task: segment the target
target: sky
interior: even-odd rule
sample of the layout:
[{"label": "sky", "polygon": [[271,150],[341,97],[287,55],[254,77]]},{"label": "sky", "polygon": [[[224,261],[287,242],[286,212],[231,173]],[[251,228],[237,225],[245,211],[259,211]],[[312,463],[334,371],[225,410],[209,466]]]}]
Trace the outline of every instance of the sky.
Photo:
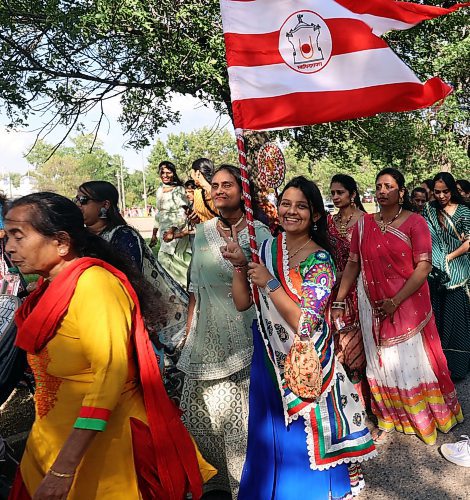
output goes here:
[{"label": "sky", "polygon": [[[27,130],[8,131],[5,126],[7,121],[0,113],[0,178],[9,172],[25,173],[30,167],[24,156],[34,141],[36,136],[34,129],[40,126],[42,122],[32,120]],[[125,164],[132,171],[142,168],[150,152],[151,146],[139,152],[122,148],[127,139],[122,135],[121,125],[117,121],[121,108],[118,98],[105,102],[105,110],[110,124],[104,124],[99,133],[99,138],[103,141],[105,150],[111,154],[119,154],[123,156]],[[187,132],[204,127],[214,127],[219,121],[219,117],[213,108],[204,106],[200,101],[190,96],[174,95],[172,102],[172,109],[180,111],[181,119],[179,123],[161,130],[155,138],[166,140],[167,136],[172,133]],[[91,114],[81,120],[89,130],[93,129],[97,114]],[[54,135],[47,138],[47,142],[56,143],[62,138],[65,128],[61,128]],[[220,120],[220,126],[226,125],[231,130],[228,115]]]}]

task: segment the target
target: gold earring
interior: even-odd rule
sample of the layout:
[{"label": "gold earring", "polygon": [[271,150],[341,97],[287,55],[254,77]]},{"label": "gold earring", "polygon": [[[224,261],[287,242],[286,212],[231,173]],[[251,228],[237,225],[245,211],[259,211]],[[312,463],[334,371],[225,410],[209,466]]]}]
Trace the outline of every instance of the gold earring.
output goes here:
[{"label": "gold earring", "polygon": [[350,205],[352,208],[356,208],[356,205],[354,199],[351,199],[350,201]]},{"label": "gold earring", "polygon": [[404,201],[403,197],[400,197],[399,200],[399,205],[402,206],[404,202]]}]

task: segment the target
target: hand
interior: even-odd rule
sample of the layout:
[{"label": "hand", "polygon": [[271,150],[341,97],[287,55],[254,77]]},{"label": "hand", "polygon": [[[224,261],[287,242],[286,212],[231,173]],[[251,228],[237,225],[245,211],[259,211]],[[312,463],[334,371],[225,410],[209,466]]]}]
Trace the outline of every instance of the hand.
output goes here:
[{"label": "hand", "polygon": [[344,315],[344,309],[338,308],[332,308],[331,311],[331,321],[334,326],[335,324],[336,330],[340,330],[342,328],[338,328],[342,323],[342,319]]},{"label": "hand", "polygon": [[238,236],[237,229],[232,226],[232,231],[233,237],[229,237],[225,235],[222,236],[226,244],[221,248],[222,256],[230,262],[235,266],[245,266],[249,263],[243,251],[238,242]]},{"label": "hand", "polygon": [[381,319],[385,319],[386,316],[389,316],[392,323],[393,323],[393,318],[394,314],[398,307],[398,305],[394,305],[391,298],[388,299],[385,299],[377,301],[376,304],[377,305],[379,310],[379,314],[381,317]]},{"label": "hand", "polygon": [[173,228],[169,230],[165,231],[163,235],[163,241],[168,243],[169,242],[173,241],[174,237],[175,237]]},{"label": "hand", "polygon": [[266,287],[267,282],[274,278],[263,264],[250,262],[248,265],[249,269],[247,273],[249,278],[252,283],[261,288]]},{"label": "hand", "polygon": [[187,219],[190,223],[195,224],[199,224],[201,221],[199,217],[195,211],[193,210],[187,215]]},{"label": "hand", "polygon": [[48,473],[41,482],[32,499],[33,500],[66,500],[73,483],[74,478],[62,478],[56,477]]}]

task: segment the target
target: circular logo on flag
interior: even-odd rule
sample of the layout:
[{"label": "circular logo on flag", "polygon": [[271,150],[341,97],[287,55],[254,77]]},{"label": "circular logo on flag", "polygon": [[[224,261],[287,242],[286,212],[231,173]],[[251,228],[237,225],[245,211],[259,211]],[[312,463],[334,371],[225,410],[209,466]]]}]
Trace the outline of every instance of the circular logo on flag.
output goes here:
[{"label": "circular logo on flag", "polygon": [[280,30],[279,41],[279,50],[282,57],[287,65],[298,72],[307,73],[314,73],[323,69],[328,63],[330,59],[332,50],[332,40],[330,32],[326,23],[319,15],[312,11],[307,10],[303,10],[294,13],[286,19]]}]

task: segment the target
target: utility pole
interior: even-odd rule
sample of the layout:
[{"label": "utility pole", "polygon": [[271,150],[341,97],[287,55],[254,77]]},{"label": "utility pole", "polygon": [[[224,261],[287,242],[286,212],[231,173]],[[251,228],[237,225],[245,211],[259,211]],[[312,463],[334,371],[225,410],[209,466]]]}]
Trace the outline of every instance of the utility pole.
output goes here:
[{"label": "utility pole", "polygon": [[145,168],[143,152],[142,150],[142,166],[143,186],[143,197],[144,201],[145,215],[149,214],[148,213],[147,193],[146,184]]},{"label": "utility pole", "polygon": [[122,213],[124,214],[126,206],[125,195],[124,181],[123,164],[123,159],[121,155],[120,158],[120,167],[121,187],[121,195],[122,193],[121,201],[121,205]]}]

